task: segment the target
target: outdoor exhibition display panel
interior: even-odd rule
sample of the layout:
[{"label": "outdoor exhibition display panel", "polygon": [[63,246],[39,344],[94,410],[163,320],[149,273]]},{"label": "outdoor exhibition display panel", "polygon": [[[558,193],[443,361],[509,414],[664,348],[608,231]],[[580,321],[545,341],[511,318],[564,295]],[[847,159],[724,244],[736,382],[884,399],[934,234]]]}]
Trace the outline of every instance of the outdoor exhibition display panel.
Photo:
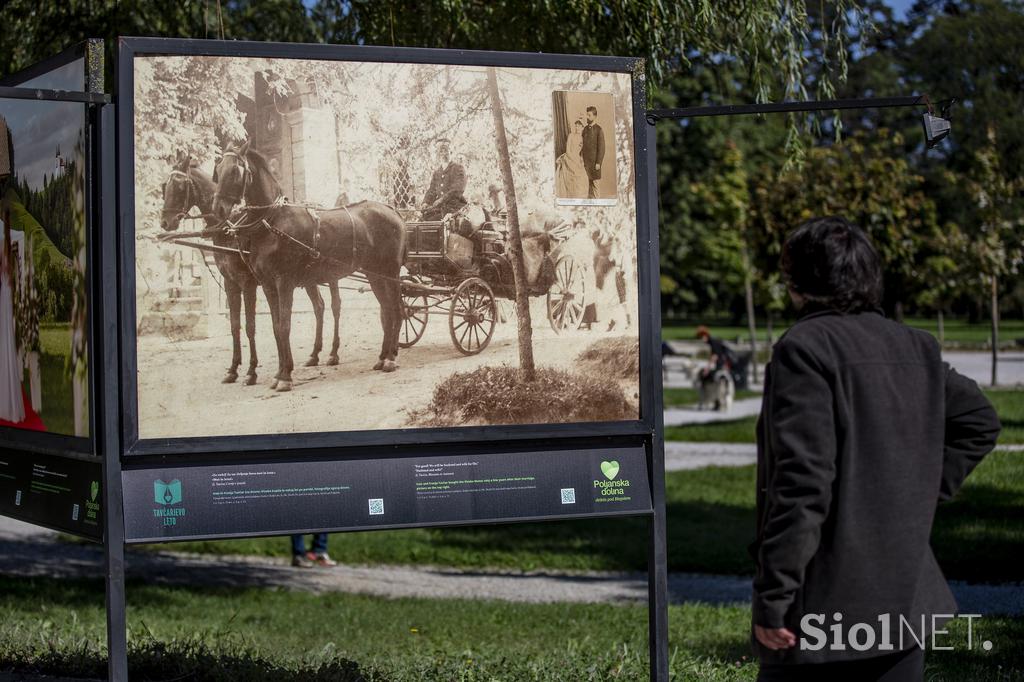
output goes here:
[{"label": "outdoor exhibition display panel", "polygon": [[95,449],[94,340],[97,320],[92,313],[97,220],[92,188],[97,105],[102,99],[103,77],[102,44],[92,40],[0,81],[0,141],[0,223],[3,232],[0,248],[0,513],[95,540],[102,536],[101,465]]},{"label": "outdoor exhibition display panel", "polygon": [[[158,39],[122,39],[118,65],[119,288],[123,335],[121,379],[124,504],[127,542],[282,533],[652,513],[651,461],[658,413],[656,254],[648,225],[644,72],[638,59]],[[473,412],[472,396],[438,406],[439,395],[470,383],[476,390],[518,366],[526,343],[540,372],[559,373],[546,411]],[[609,348],[630,359],[632,368],[601,385],[580,359]],[[520,235],[527,303],[516,305],[515,231]]]}]

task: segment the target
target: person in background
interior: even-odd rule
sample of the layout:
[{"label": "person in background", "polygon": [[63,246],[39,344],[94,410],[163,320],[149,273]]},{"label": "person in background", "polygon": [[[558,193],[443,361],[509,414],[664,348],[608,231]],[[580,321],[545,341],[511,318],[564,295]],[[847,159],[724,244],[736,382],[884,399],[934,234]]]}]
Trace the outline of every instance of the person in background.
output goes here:
[{"label": "person in background", "polygon": [[[784,243],[781,266],[793,303],[802,316],[777,343],[766,371],[765,393],[757,430],[758,451],[756,540],[750,548],[756,564],[752,604],[752,640],[761,663],[759,681],[794,680],[921,682],[925,656],[913,638],[895,636],[902,616],[910,623],[926,622],[929,642],[935,615],[957,613],[957,606],[928,541],[937,504],[953,497],[976,465],[994,446],[1001,427],[995,411],[978,386],[943,362],[937,341],[929,334],[886,319],[878,309],[883,291],[879,256],[865,233],[841,217],[811,219],[797,228]],[[874,645],[862,650],[849,645],[856,624],[875,629]],[[880,618],[891,617],[891,648],[883,648]],[[840,650],[832,647],[836,623],[843,633]],[[808,625],[828,634],[826,645]]]},{"label": "person in background", "polygon": [[330,558],[327,552],[328,538],[328,533],[315,533],[313,537],[313,542],[310,550],[306,550],[304,536],[300,534],[292,535],[292,566],[305,568],[318,567],[336,567],[338,562]]},{"label": "person in background", "polygon": [[711,335],[709,329],[703,325],[699,325],[696,331],[695,337],[705,342],[709,347],[709,359],[707,365],[700,370],[700,377],[702,381],[706,383],[712,381],[717,373],[727,366],[731,353],[725,342]]}]

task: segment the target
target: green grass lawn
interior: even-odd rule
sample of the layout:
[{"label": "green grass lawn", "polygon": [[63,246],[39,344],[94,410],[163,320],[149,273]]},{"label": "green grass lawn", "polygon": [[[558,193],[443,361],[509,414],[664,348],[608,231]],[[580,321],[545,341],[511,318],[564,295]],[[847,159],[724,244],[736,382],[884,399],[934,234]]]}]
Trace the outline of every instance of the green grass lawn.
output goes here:
[{"label": "green grass lawn", "polygon": [[[990,327],[988,321],[972,324],[964,320],[946,319],[944,337],[947,345],[981,349],[990,343]],[[697,324],[674,324],[668,320],[663,323],[662,338],[666,340],[694,340]],[[711,323],[707,325],[714,336],[733,342],[739,339],[749,339],[749,333],[746,325],[718,325]],[[1000,322],[1000,337],[1001,345],[1014,339],[1024,337],[1024,320],[1014,319],[1005,319]],[[938,338],[938,328],[936,319],[918,318],[906,318],[905,323],[913,327],[927,331]],[[777,340],[788,327],[789,323],[773,325],[773,337]],[[762,342],[767,341],[767,333],[761,318],[757,331],[758,339]]]},{"label": "green grass lawn", "polygon": [[[410,681],[647,680],[647,613],[645,605],[569,604],[535,605],[463,600],[389,599],[339,593],[313,594],[277,590],[181,588],[132,583],[128,585],[128,620],[131,645],[131,679],[244,680],[367,680]],[[55,674],[105,676],[103,658],[104,621],[102,583],[0,577],[0,668],[43,671]],[[671,669],[674,680],[726,681],[755,680],[757,666],[750,660],[748,640],[749,614],[747,607],[688,604],[669,608]],[[928,655],[929,674],[936,679],[983,681],[1017,679],[1024,674],[1024,620],[986,617],[974,622],[974,650],[966,650],[966,628],[956,624],[947,642],[958,646],[957,652],[933,652]],[[995,646],[986,654],[977,644],[985,639]]]},{"label": "green grass lawn", "polygon": [[682,426],[671,426],[665,428],[665,439],[669,441],[742,443],[756,443],[756,417],[746,417],[741,419],[703,424],[697,424]]},{"label": "green grass lawn", "polygon": [[[72,382],[66,363],[71,351],[70,324],[41,324],[39,332],[40,336],[40,364],[42,399],[41,418],[48,432],[74,435],[74,412]],[[27,395],[29,390],[29,381],[27,371],[25,377],[24,388]]]},{"label": "green grass lawn", "polygon": [[[672,406],[677,406],[696,405],[699,400],[697,388],[666,388],[663,392],[664,405],[667,407]],[[762,392],[742,389],[735,392],[735,400],[761,396]]]},{"label": "green grass lawn", "polygon": [[1024,390],[997,389],[995,390],[985,390],[986,394],[995,407],[1000,417],[1003,428],[998,441],[1003,444],[1019,444],[1024,443]]},{"label": "green grass lawn", "polygon": [[[350,564],[423,564],[469,568],[588,570],[646,570],[647,520],[635,519],[602,519],[493,526],[367,532],[331,535],[329,550],[333,557]],[[933,542],[939,560],[950,578],[986,581],[1020,580],[1018,549],[1024,545],[1024,453],[992,453],[973,473],[957,501],[939,507]],[[667,473],[666,482],[669,570],[749,575],[754,569],[746,548],[753,539],[755,520],[755,467],[748,466]],[[206,553],[288,556],[291,548],[286,538],[252,538],[248,539],[151,545],[148,550],[168,549]]]}]

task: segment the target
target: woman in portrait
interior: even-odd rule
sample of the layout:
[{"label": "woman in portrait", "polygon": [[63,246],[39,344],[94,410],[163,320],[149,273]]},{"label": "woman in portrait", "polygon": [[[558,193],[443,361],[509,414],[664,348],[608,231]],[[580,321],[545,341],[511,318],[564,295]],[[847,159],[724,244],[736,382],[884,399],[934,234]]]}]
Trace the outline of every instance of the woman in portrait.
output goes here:
[{"label": "woman in portrait", "polygon": [[583,125],[582,120],[576,120],[566,140],[565,151],[556,161],[556,196],[562,198],[586,198],[588,190],[588,177],[583,162],[582,155],[583,139],[582,135]]},{"label": "woman in portrait", "polygon": [[0,246],[0,420],[16,423],[22,422],[25,418],[24,405],[20,379],[21,375],[18,358],[15,335],[13,287],[15,275],[9,223],[0,218],[3,235],[3,240]]}]

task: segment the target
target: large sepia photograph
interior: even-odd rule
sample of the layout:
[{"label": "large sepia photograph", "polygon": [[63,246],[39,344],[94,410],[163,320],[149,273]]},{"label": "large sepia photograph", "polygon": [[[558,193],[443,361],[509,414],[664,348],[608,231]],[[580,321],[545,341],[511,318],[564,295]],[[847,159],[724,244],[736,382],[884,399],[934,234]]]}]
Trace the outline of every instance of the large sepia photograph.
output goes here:
[{"label": "large sepia photograph", "polygon": [[[0,333],[0,426],[80,437],[89,436],[87,317],[87,234],[85,197],[84,108],[80,103],[4,99],[0,101]],[[78,60],[25,83],[21,86],[81,91],[84,81],[84,61]]]},{"label": "large sepia photograph", "polygon": [[[135,269],[138,437],[146,439],[516,424],[635,420],[639,418],[638,255],[631,74],[599,71],[289,59],[160,55],[134,59]],[[567,178],[551,154],[572,141],[577,119],[602,141],[601,177],[589,179],[586,158],[573,159],[573,197],[561,197],[558,188]],[[552,117],[552,102],[562,101],[563,118]]]}]

